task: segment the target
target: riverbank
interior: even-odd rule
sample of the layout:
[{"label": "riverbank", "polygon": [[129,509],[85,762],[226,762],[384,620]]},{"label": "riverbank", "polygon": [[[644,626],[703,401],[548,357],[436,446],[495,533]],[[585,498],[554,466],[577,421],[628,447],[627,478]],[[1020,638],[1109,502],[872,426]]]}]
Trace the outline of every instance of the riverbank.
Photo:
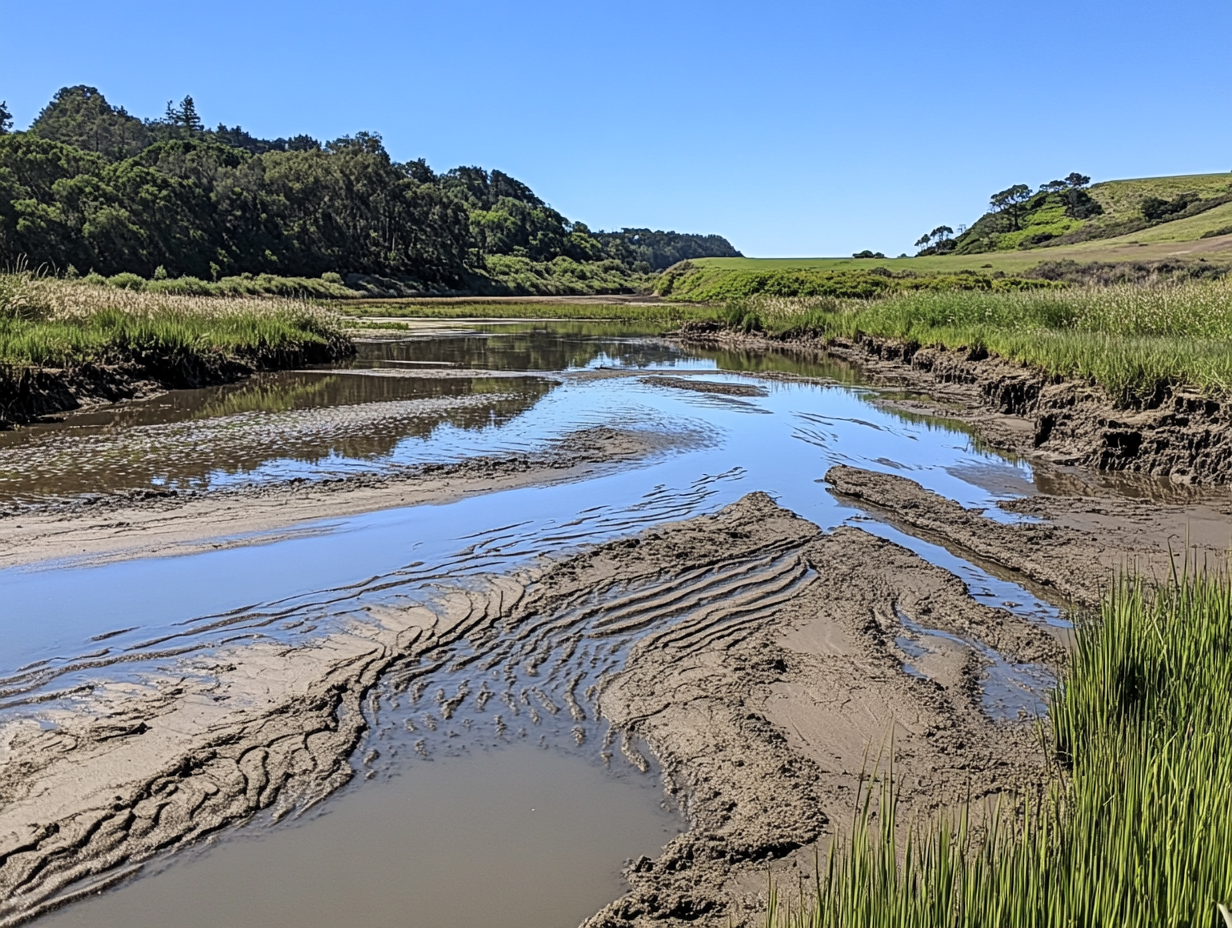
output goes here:
[{"label": "riverbank", "polygon": [[[287,395],[197,398],[175,414],[192,427],[168,434],[154,412],[128,417],[129,440],[86,443],[89,432],[32,436],[25,471],[66,443],[71,455],[141,460],[136,486],[184,452],[193,462],[183,473],[214,475],[231,456],[213,456],[206,437],[226,433],[251,449],[227,480],[13,503],[0,519],[0,566],[34,568],[12,571],[14,651],[0,689],[7,712],[0,735],[0,877],[8,924],[140,872],[144,862],[265,811],[292,817],[351,780],[510,740],[575,746],[595,763],[658,771],[691,830],[629,868],[630,892],[593,918],[591,925],[762,925],[768,869],[780,887],[813,880],[815,859],[849,823],[865,774],[892,742],[905,823],[980,797],[1022,795],[1043,783],[1050,757],[1040,744],[1034,715],[1065,660],[1071,633],[1050,603],[1093,606],[1119,568],[1164,576],[1176,550],[1216,564],[1229,544],[1227,496],[1194,488],[1152,500],[1092,489],[1094,474],[1041,464],[1030,471],[969,445],[965,434],[921,417],[899,391],[879,395],[842,364],[801,364],[800,373],[759,373],[738,354],[686,352],[656,339],[447,327],[360,360],[379,367],[310,375],[360,385],[416,385],[388,393],[314,392],[285,374]],[[389,444],[350,446],[351,435],[396,443],[404,433],[418,450],[400,459]],[[401,418],[442,423],[443,440],[392,425]],[[438,386],[491,381],[495,393],[436,393]],[[529,377],[536,387],[515,404],[499,399]],[[749,351],[782,350],[765,337]],[[344,516],[400,507],[368,520]]]},{"label": "riverbank", "polygon": [[23,274],[0,275],[0,427],[30,421],[71,410],[140,397],[164,390],[231,382],[261,370],[275,370],[335,361],[355,351],[333,313],[291,299],[201,297],[137,291]]},{"label": "riverbank", "polygon": [[860,335],[854,338],[794,331],[777,336],[762,332],[744,332],[717,323],[695,322],[684,325],[676,336],[684,343],[752,352],[776,352],[843,359],[857,365],[873,383],[897,388],[913,395],[880,401],[908,413],[963,422],[992,446],[1038,462],[1162,478],[1180,484],[1232,484],[1232,405],[1219,396],[1181,387],[1161,387],[1152,404],[1126,408],[1115,403],[1101,384],[1054,375],[1034,365],[998,356],[984,349],[935,347],[903,339]]},{"label": "riverbank", "polygon": [[[846,813],[868,744],[895,732],[896,751],[921,772],[910,803],[933,809],[971,776],[980,795],[1027,784],[1041,763],[1029,727],[993,721],[984,710],[981,679],[989,648],[1013,663],[1059,663],[1063,647],[1046,629],[974,602],[958,579],[889,542],[850,528],[828,534],[755,493],[713,515],[657,527],[516,576],[492,577],[433,606],[370,611],[363,622],[299,646],[248,644],[223,649],[189,678],[99,687],[81,695],[90,711],[53,711],[54,728],[15,722],[4,730],[4,763],[0,770],[0,881],[6,901],[0,924],[15,924],[95,873],[121,879],[155,851],[188,842],[270,806],[288,815],[326,796],[355,773],[348,759],[365,727],[360,708],[367,690],[400,667],[403,688],[419,675],[417,657],[465,636],[504,627],[534,652],[543,622],[551,620],[561,647],[584,632],[578,607],[596,597],[608,601],[592,634],[615,638],[630,628],[649,628],[624,667],[603,685],[597,704],[636,764],[638,739],[644,738],[663,763],[669,787],[685,804],[693,827],[654,862],[640,861],[629,874],[634,890],[592,924],[627,925],[643,915],[725,924],[771,861],[800,865]],[[915,637],[937,653],[923,658],[903,650],[902,635]]]}]

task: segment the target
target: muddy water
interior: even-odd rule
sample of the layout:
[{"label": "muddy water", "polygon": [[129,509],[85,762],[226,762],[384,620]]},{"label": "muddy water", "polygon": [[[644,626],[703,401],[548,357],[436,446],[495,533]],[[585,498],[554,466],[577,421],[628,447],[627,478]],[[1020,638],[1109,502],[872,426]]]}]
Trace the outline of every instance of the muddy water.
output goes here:
[{"label": "muddy water", "polygon": [[658,808],[659,791],[649,778],[605,774],[581,757],[520,744],[494,751],[447,758],[406,769],[401,775],[347,789],[320,816],[280,828],[248,827],[219,844],[170,862],[160,871],[38,921],[48,928],[229,928],[246,925],[329,928],[353,923],[454,928],[572,928],[623,891],[620,870],[624,858],[655,854],[679,829],[679,817]]},{"label": "muddy water", "polygon": [[[72,711],[104,682],[140,686],[172,674],[207,673],[209,655],[249,641],[303,642],[363,618],[365,606],[433,602],[441,588],[534,565],[537,559],[719,508],[753,490],[769,491],[784,506],[828,529],[852,520],[961,575],[977,598],[1050,623],[1063,621],[1058,608],[950,552],[909,537],[836,501],[819,480],[833,463],[899,472],[967,506],[980,506],[1032,492],[1035,476],[1026,464],[1000,458],[946,423],[889,413],[843,366],[691,350],[609,327],[562,325],[482,328],[372,344],[344,369],[282,374],[214,391],[189,391],[7,435],[0,442],[0,494],[27,503],[91,493],[170,486],[199,492],[296,477],[319,480],[341,472],[383,472],[427,462],[534,449],[579,428],[602,425],[679,438],[642,463],[604,471],[585,482],[513,490],[436,506],[391,510],[308,525],[290,538],[253,547],[91,566],[57,563],[1,572],[0,724],[28,718],[54,728],[57,712]],[[524,801],[510,784],[560,776],[591,798],[588,830],[554,832],[566,858],[608,882],[592,885],[584,915],[620,891],[616,874],[623,859],[652,851],[669,827],[653,790],[627,784],[655,782],[636,746],[616,745],[595,712],[593,687],[643,635],[664,633],[671,616],[596,626],[618,614],[616,602],[586,602],[554,627],[528,636],[479,635],[390,675],[369,706],[373,732],[354,762],[376,778],[356,785],[319,820],[271,830],[258,840],[227,838],[207,854],[55,916],[61,924],[144,925],[133,912],[178,912],[158,923],[192,924],[178,907],[198,871],[223,888],[201,903],[229,894],[258,905],[243,888],[251,872],[314,873],[313,866],[360,857],[379,874],[411,860],[406,837],[421,827],[402,820],[373,824],[371,811],[406,791],[405,809],[439,802],[453,809],[443,830],[421,822],[433,859],[488,859],[522,857],[518,878],[535,891],[500,890],[507,905],[496,924],[538,924],[553,865],[526,849]],[[453,912],[458,884],[403,876],[363,884],[363,911],[406,911],[407,884],[424,912]],[[1037,668],[1009,666],[988,653],[987,709],[1000,718],[1035,711],[1042,681]],[[676,619],[728,595],[760,595],[770,604],[800,580],[787,563],[776,565],[766,590],[744,590],[739,575],[690,577]],[[655,380],[659,372],[741,387],[742,396],[700,392]],[[318,924],[249,910],[222,923]],[[776,382],[746,375],[776,370],[819,378],[819,383]],[[927,652],[931,630],[918,626],[904,644]],[[348,851],[333,842],[368,832],[366,851]],[[388,924],[467,924],[456,919],[405,917]],[[453,772],[472,801],[448,805]],[[664,591],[628,590],[626,598],[662,596]],[[513,871],[491,862],[493,884]],[[613,838],[587,844],[581,833]],[[562,907],[560,924],[578,920]],[[508,797],[488,807],[483,796]],[[278,912],[301,911],[289,900]]]}]

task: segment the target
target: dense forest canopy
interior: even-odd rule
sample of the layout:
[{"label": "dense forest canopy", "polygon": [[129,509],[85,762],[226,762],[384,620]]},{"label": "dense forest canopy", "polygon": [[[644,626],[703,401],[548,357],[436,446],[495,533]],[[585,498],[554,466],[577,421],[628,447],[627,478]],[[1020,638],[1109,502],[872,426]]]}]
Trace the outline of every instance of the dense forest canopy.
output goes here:
[{"label": "dense forest canopy", "polygon": [[725,238],[636,229],[597,233],[554,210],[523,183],[499,171],[465,166],[438,174],[422,160],[394,162],[377,134],[364,132],[323,143],[304,135],[270,140],[255,138],[239,126],[205,129],[191,97],[169,106],[161,120],[142,120],[113,105],[94,87],[62,88],[26,132],[11,132],[7,110],[0,106],[0,265],[24,260],[63,271],[184,275],[207,279],[242,273],[317,276],[329,272],[375,275],[455,287],[495,259],[606,265],[643,273],[665,268],[685,258],[740,255]]}]

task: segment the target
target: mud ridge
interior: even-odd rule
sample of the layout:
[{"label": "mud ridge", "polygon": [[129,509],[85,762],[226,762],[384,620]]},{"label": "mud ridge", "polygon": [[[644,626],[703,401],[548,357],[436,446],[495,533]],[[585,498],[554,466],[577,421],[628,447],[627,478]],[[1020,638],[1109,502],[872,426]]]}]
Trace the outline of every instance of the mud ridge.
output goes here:
[{"label": "mud ridge", "polygon": [[387,473],[364,473],[314,480],[299,478],[279,483],[245,485],[202,491],[144,489],[29,505],[0,507],[0,569],[63,556],[91,562],[228,547],[271,540],[272,533],[296,531],[302,523],[401,506],[440,502],[478,493],[592,476],[597,468],[628,464],[687,442],[704,440],[702,435],[640,432],[597,426],[568,433],[538,449],[520,453],[478,456],[453,463],[427,463]]},{"label": "mud ridge", "polygon": [[779,338],[725,329],[715,323],[689,322],[674,337],[691,344],[831,356],[855,363],[876,381],[927,394],[925,399],[889,402],[909,411],[955,419],[971,425],[990,444],[1037,460],[1168,478],[1181,484],[1232,484],[1232,404],[1179,388],[1166,391],[1145,408],[1118,409],[1097,385],[1046,375],[1026,365],[978,350],[937,348],[868,336],[853,341],[796,334]]},{"label": "mud ridge", "polygon": [[881,749],[893,748],[905,819],[930,814],[968,789],[975,798],[1034,787],[1044,762],[1031,724],[992,720],[983,699],[984,647],[1017,664],[1057,664],[1064,650],[1044,629],[972,601],[961,581],[889,542],[848,527],[826,535],[756,493],[738,504],[757,521],[737,521],[725,510],[710,535],[741,534],[767,524],[806,574],[790,595],[771,602],[737,628],[724,627],[705,615],[683,617],[671,634],[647,637],[634,647],[624,670],[608,678],[599,697],[603,713],[628,737],[646,740],[663,766],[669,789],[689,815],[690,831],[672,841],[657,860],[639,859],[628,870],[632,891],[586,922],[587,928],[623,928],[646,924],[719,926],[760,924],[768,868],[782,885],[813,877],[814,852],[823,852],[838,823],[849,821],[858,785]]}]

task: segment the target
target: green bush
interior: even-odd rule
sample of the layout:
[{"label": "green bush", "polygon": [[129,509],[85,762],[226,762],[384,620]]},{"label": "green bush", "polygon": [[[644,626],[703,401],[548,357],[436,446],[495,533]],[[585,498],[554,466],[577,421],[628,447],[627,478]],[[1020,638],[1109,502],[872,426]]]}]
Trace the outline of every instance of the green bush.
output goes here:
[{"label": "green bush", "polygon": [[143,291],[146,287],[146,281],[138,275],[126,272],[109,277],[107,281],[109,285],[122,289],[137,291]]}]

